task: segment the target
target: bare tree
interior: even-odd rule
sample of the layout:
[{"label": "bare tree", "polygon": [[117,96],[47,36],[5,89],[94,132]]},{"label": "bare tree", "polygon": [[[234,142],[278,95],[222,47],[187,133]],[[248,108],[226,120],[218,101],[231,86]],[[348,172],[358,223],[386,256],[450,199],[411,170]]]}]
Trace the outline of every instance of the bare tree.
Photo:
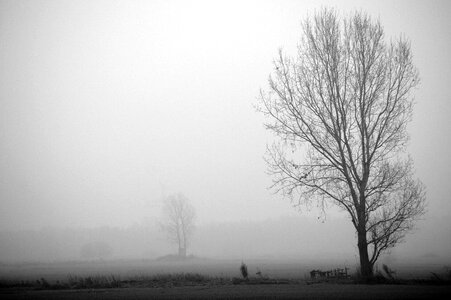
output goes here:
[{"label": "bare tree", "polygon": [[414,66],[409,42],[404,38],[385,43],[383,29],[379,21],[373,21],[367,14],[357,13],[341,20],[334,10],[324,9],[302,24],[303,37],[298,47],[296,56],[290,57],[281,52],[274,63],[275,69],[269,80],[269,90],[261,92],[259,109],[267,116],[266,128],[275,133],[281,141],[269,147],[266,159],[269,166],[269,173],[273,175],[273,188],[287,196],[297,205],[315,203],[323,208],[329,203],[333,203],[348,213],[356,230],[361,274],[367,278],[373,276],[373,265],[383,251],[392,247],[403,239],[415,220],[424,213],[425,201],[424,186],[418,181],[413,179],[413,161],[404,154],[408,137],[406,127],[411,118],[413,102],[409,92],[419,83],[418,71]]},{"label": "bare tree", "polygon": [[195,211],[193,206],[189,203],[187,198],[181,194],[168,196],[163,207],[163,212],[166,218],[165,223],[162,224],[162,228],[167,234],[169,240],[178,245],[178,255],[183,258],[186,257],[186,251],[188,244],[189,246],[190,239],[194,229]]}]

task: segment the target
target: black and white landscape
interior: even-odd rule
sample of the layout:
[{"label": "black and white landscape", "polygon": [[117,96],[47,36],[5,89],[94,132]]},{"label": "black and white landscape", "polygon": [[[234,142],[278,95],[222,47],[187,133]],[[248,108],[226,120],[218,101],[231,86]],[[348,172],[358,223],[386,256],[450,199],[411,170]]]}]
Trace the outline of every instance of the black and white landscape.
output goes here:
[{"label": "black and white landscape", "polygon": [[451,188],[450,123],[451,107],[448,90],[451,80],[451,5],[446,1],[137,1],[0,0],[0,293],[2,299],[245,298],[413,299],[448,298],[451,294]]}]

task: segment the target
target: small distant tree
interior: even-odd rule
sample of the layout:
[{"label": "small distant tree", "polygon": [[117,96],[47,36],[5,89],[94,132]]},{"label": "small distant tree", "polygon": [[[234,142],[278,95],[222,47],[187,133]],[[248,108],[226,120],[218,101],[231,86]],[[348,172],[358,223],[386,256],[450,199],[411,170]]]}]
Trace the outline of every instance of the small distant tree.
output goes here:
[{"label": "small distant tree", "polygon": [[[299,204],[316,202],[323,209],[327,203],[335,204],[347,213],[356,230],[361,274],[366,278],[373,276],[373,266],[381,253],[399,243],[412,228],[415,220],[424,213],[425,196],[424,187],[421,182],[413,178],[413,161],[402,156],[408,140],[407,125],[411,118],[413,105],[411,91],[419,83],[418,72],[413,64],[410,43],[404,37],[385,43],[383,29],[379,21],[373,21],[368,15],[358,12],[348,18],[340,19],[334,10],[325,9],[303,23],[303,37],[298,47],[297,56],[291,57],[280,52],[275,62],[274,72],[269,80],[269,90],[261,93],[261,111],[270,119],[265,126],[282,140],[268,149],[267,163],[275,181],[273,187]],[[299,152],[301,146],[305,151]]]},{"label": "small distant tree", "polygon": [[178,253],[179,257],[186,258],[186,251],[191,239],[195,226],[195,211],[193,206],[189,202],[187,198],[181,194],[168,196],[164,203],[163,212],[165,219],[161,226],[166,233],[169,241],[178,245]]}]

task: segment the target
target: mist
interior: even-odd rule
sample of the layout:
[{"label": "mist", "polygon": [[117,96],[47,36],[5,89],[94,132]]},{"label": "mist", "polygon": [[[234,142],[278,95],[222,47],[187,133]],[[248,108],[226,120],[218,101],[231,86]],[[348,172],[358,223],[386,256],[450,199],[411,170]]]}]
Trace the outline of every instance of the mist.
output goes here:
[{"label": "mist", "polygon": [[[265,88],[279,47],[294,52],[300,33],[300,21],[323,6],[335,6],[335,1],[223,1],[4,1],[0,2],[0,263],[92,260],[155,259],[177,251],[160,229],[164,199],[173,193],[184,193],[196,210],[196,226],[188,254],[207,259],[295,259],[307,262],[324,261],[353,266],[357,265],[355,232],[345,213],[332,206],[323,211],[315,206],[295,208],[289,200],[269,189],[272,183],[263,157],[267,146],[275,138],[263,128],[263,117],[254,110],[260,88]],[[364,10],[382,22],[388,36],[402,34],[410,38],[415,61],[420,71],[422,83],[415,92],[416,104],[412,121],[409,125],[410,141],[408,149],[415,163],[416,174],[427,186],[428,211],[405,241],[381,259],[394,263],[402,261],[431,262],[438,265],[449,264],[451,249],[451,187],[450,126],[451,104],[448,93],[451,75],[451,28],[449,18],[451,7],[447,2],[402,1],[369,3],[361,1],[342,1],[338,11]],[[83,246],[106,244],[109,251],[97,256],[83,255]]]}]

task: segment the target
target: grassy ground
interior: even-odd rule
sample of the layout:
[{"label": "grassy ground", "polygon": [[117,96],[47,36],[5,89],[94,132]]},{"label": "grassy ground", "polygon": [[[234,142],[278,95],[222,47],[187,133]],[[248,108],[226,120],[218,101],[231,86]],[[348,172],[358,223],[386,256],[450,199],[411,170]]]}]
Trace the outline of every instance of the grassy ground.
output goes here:
[{"label": "grassy ground", "polygon": [[[29,280],[35,280],[43,277],[49,281],[64,280],[69,275],[75,276],[106,275],[113,275],[123,279],[132,276],[146,276],[162,274],[182,273],[197,273],[208,276],[227,277],[240,276],[239,269],[242,260],[229,260],[197,259],[184,262],[165,262],[147,259],[149,260],[123,260],[101,261],[81,261],[61,262],[0,264],[0,279]],[[265,275],[276,278],[304,279],[309,276],[309,272],[314,269],[320,269],[325,270],[346,267],[350,268],[350,273],[355,272],[355,266],[347,262],[308,261],[296,260],[245,260],[251,276],[260,271]],[[443,264],[426,264],[421,265],[416,262],[398,266],[389,266],[395,268],[399,277],[410,279],[415,278],[429,278],[432,272],[441,273],[445,272]]]},{"label": "grassy ground", "polygon": [[[9,264],[0,265],[0,278],[34,280],[43,277],[50,281],[64,279],[69,274],[76,276],[83,276],[99,274],[113,274],[122,278],[143,275],[147,276],[152,275],[178,273],[199,273],[208,276],[228,277],[239,276],[239,268],[242,260],[193,259],[181,262],[174,261],[138,260],[89,261],[58,262],[40,263],[31,263]],[[299,261],[269,260],[246,260],[251,275],[255,274],[258,270],[269,276],[276,277],[303,278],[311,269],[324,267],[315,263],[310,265]],[[336,266],[331,264],[331,268]],[[344,267],[342,264],[337,266]]]},{"label": "grassy ground", "polygon": [[359,299],[451,299],[451,286],[407,285],[359,285],[322,283],[313,285],[300,284],[278,285],[233,285],[199,286],[168,287],[156,288],[135,288],[76,290],[46,290],[40,291],[18,290],[0,290],[0,298],[5,299],[118,299],[253,299]]},{"label": "grassy ground", "polygon": [[[181,262],[161,262],[148,260],[143,261],[78,262],[0,265],[0,299],[178,299],[203,299],[219,298],[224,299],[262,298],[271,299],[425,299],[451,299],[451,286],[448,279],[449,273],[443,273],[442,277],[431,277],[431,272],[422,272],[413,274],[417,280],[388,280],[393,284],[382,284],[384,280],[372,285],[356,284],[350,279],[339,283],[333,282],[311,281],[308,277],[308,271],[317,268],[328,269],[317,264],[313,267],[297,262],[271,261],[248,261],[250,281],[231,280],[235,277],[240,277],[239,267],[242,261],[229,261],[197,260]],[[261,275],[256,275],[257,270]],[[330,265],[330,269],[336,266]]]}]

